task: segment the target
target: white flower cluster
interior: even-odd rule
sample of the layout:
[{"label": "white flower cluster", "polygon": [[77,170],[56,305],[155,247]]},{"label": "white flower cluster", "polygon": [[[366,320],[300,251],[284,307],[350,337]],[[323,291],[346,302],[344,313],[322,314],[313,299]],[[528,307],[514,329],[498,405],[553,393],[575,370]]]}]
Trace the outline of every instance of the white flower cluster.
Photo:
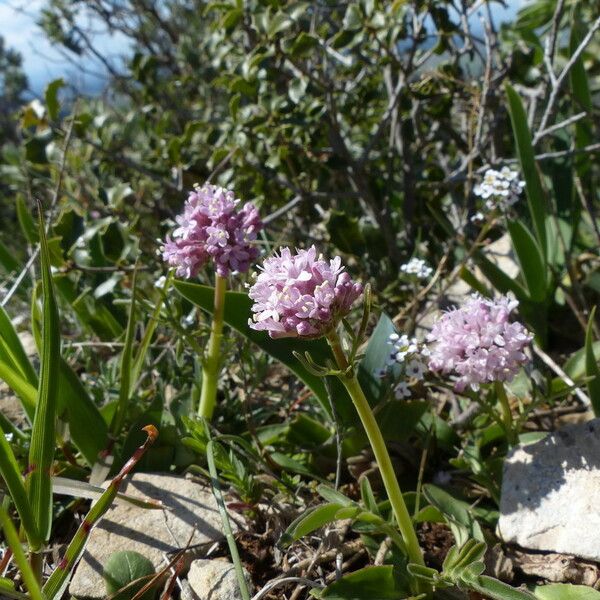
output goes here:
[{"label": "white flower cluster", "polygon": [[488,169],[485,173],[482,182],[474,188],[474,194],[479,197],[485,200],[485,204],[489,211],[497,208],[504,212],[517,202],[526,182],[519,179],[519,173],[510,169],[505,166],[499,171],[492,169]]},{"label": "white flower cluster", "polygon": [[409,260],[411,261],[404,264],[400,267],[401,272],[409,275],[413,275],[420,279],[426,279],[430,277],[434,270],[422,259],[414,257]]},{"label": "white flower cluster", "polygon": [[[416,338],[410,338],[406,335],[399,335],[394,333],[389,336],[387,343],[392,346],[387,362],[388,367],[399,365],[402,369],[402,380],[397,383],[394,387],[394,394],[397,399],[409,398],[412,394],[410,388],[410,382],[419,381],[423,379],[427,366],[423,359],[429,355],[428,349],[418,342]],[[378,374],[381,377],[385,377],[388,370],[384,370]]]}]

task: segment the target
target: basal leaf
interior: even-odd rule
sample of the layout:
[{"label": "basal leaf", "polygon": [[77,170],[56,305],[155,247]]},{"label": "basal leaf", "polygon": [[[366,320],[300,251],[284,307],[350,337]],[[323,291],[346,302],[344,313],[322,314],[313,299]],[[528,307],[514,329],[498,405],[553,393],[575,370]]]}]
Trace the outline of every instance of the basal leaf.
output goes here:
[{"label": "basal leaf", "polygon": [[[324,364],[328,361],[333,361],[333,357],[327,344],[324,339],[306,341],[288,338],[273,340],[264,332],[255,331],[249,327],[248,320],[251,315],[252,302],[247,294],[236,292],[226,292],[224,322],[243,335],[263,350],[286,366],[298,376],[315,395],[326,412],[331,414],[327,393],[322,379],[306,370],[293,354],[294,351],[303,354],[308,351],[317,363]],[[210,287],[176,280],[174,286],[180,294],[209,314],[212,314],[214,290]],[[357,417],[350,398],[337,379],[332,379],[335,406],[339,416],[346,423],[356,422]]]},{"label": "basal leaf", "polygon": [[521,169],[526,183],[526,191],[529,209],[534,227],[536,237],[545,260],[547,256],[546,228],[545,224],[547,212],[546,207],[546,202],[534,155],[531,137],[524,108],[521,99],[515,90],[508,83],[505,88],[508,100],[509,110],[518,157],[521,165]]},{"label": "basal leaf", "polygon": [[55,299],[50,266],[50,259],[46,239],[44,222],[40,205],[38,235],[39,233],[43,298],[42,336],[42,346],[40,356],[40,374],[37,401],[32,431],[27,482],[28,493],[40,535],[45,540],[49,540],[52,512],[52,489],[50,476],[55,450],[55,425],[58,391],[58,379],[60,351],[60,336],[58,311]]},{"label": "basal leaf", "polygon": [[534,237],[528,229],[519,220],[508,220],[507,225],[514,249],[521,268],[522,274],[528,290],[530,299],[535,302],[541,302],[545,300],[547,292],[547,277],[545,263],[540,249]]}]

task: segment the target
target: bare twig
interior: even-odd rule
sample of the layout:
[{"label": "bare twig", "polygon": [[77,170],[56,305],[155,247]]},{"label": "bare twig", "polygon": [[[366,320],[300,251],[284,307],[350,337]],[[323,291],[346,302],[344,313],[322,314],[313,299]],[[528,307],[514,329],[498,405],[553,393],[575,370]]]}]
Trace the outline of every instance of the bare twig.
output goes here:
[{"label": "bare twig", "polygon": [[541,138],[541,133],[547,128],[547,124],[549,119],[553,113],[560,89],[571,69],[577,61],[600,27],[600,16],[593,23],[579,45],[571,55],[569,60],[559,75],[552,81],[553,74],[551,77],[552,90],[538,129],[534,137],[532,142],[534,146],[538,143]]}]

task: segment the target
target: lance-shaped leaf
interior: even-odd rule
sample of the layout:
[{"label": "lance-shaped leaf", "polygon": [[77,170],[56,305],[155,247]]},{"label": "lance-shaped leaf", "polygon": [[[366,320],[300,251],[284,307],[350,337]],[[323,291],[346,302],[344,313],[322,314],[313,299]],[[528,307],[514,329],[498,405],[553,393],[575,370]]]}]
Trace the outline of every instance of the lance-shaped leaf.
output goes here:
[{"label": "lance-shaped leaf", "polygon": [[57,600],[61,598],[69,579],[70,574],[84,549],[88,538],[92,529],[106,512],[117,497],[119,489],[124,479],[139,461],[158,436],[158,432],[154,426],[150,425],[143,428],[147,435],[145,442],[134,453],[95,504],[93,504],[90,510],[69,544],[63,558],[43,587],[43,592],[47,600]]},{"label": "lance-shaped leaf", "polygon": [[525,181],[528,204],[536,236],[545,261],[548,249],[546,231],[546,202],[534,155],[531,137],[524,108],[521,99],[518,94],[508,83],[506,89],[513,132],[518,156]]},{"label": "lance-shaped leaf", "polygon": [[31,600],[45,600],[35,575],[24,553],[19,536],[8,514],[2,505],[0,505],[0,523],[7,543],[13,554],[13,559],[21,574],[24,583],[29,593]]},{"label": "lance-shaped leaf", "polygon": [[541,302],[546,299],[547,289],[546,268],[544,262],[544,258],[536,240],[530,231],[519,220],[508,220],[507,225],[512,242],[530,298],[535,302]]},{"label": "lance-shaped leaf", "polygon": [[[302,340],[295,338],[272,339],[264,332],[254,330],[249,327],[248,320],[251,315],[252,302],[246,293],[226,292],[225,312],[224,319],[227,324],[286,366],[298,376],[316,396],[326,413],[332,414],[323,379],[310,371],[294,357],[294,351],[304,356],[307,351],[316,363],[323,365],[333,362],[333,357],[325,339],[311,340]],[[175,281],[174,286],[180,294],[209,314],[213,313],[213,288],[197,284],[180,281]],[[346,424],[356,422],[357,416],[351,400],[342,385],[336,379],[331,381],[334,393],[334,400],[339,417]]]},{"label": "lance-shaped leaf", "polygon": [[39,546],[42,541],[39,536],[35,519],[32,511],[18,464],[11,447],[5,437],[0,432],[0,474],[4,480],[19,516],[21,520],[21,524],[27,536],[30,546],[34,548]]},{"label": "lance-shaped leaf", "polygon": [[[98,458],[99,453],[106,447],[108,435],[108,428],[97,406],[86,390],[79,378],[65,359],[61,355],[59,359],[58,386],[60,391],[57,407],[57,414],[68,421],[70,437],[90,467],[94,465]],[[37,291],[34,291],[32,306],[32,332],[39,348],[42,344],[41,320],[42,319],[36,299]]]},{"label": "lance-shaped leaf", "polygon": [[24,349],[20,339],[9,317],[3,308],[0,306],[0,344],[11,366],[19,371],[21,376],[33,386],[37,388],[38,382],[37,375]]},{"label": "lance-shaped leaf", "polygon": [[133,347],[136,321],[135,321],[137,282],[137,269],[133,276],[132,295],[125,338],[125,343],[122,351],[120,365],[120,387],[117,407],[112,420],[110,428],[111,433],[115,438],[119,434],[125,421],[127,407],[131,394],[133,351]]},{"label": "lance-shaped leaf", "polygon": [[40,536],[46,541],[50,536],[52,509],[52,491],[50,474],[55,453],[55,424],[58,389],[58,377],[60,358],[60,338],[58,312],[53,289],[49,255],[41,206],[39,206],[39,234],[43,297],[42,340],[40,374],[36,407],[32,430],[27,481],[28,494]]}]

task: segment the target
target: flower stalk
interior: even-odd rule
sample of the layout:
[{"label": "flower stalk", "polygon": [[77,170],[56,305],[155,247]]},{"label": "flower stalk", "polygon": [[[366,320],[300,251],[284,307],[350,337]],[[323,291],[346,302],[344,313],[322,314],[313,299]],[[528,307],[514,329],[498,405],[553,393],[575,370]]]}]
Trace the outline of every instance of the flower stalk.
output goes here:
[{"label": "flower stalk", "polygon": [[512,413],[505,388],[502,382],[497,381],[495,384],[495,390],[497,399],[500,406],[502,420],[501,424],[505,431],[509,445],[514,447],[518,442],[518,436],[513,424]]},{"label": "flower stalk", "polygon": [[225,297],[227,284],[227,278],[217,274],[215,280],[214,309],[210,336],[202,365],[202,384],[200,401],[198,413],[199,416],[210,421],[215,410],[218,387],[218,379],[221,361],[221,345],[224,320]]},{"label": "flower stalk", "polygon": [[[410,515],[407,508],[383,437],[372,410],[353,370],[346,357],[336,330],[332,329],[326,336],[338,366],[342,372],[339,377],[351,397],[356,408],[367,435],[380,470],[381,476],[397,523],[406,547],[410,562],[419,565],[424,565],[423,556]],[[423,589],[415,591],[428,593]],[[422,585],[422,581],[415,584]]]}]

